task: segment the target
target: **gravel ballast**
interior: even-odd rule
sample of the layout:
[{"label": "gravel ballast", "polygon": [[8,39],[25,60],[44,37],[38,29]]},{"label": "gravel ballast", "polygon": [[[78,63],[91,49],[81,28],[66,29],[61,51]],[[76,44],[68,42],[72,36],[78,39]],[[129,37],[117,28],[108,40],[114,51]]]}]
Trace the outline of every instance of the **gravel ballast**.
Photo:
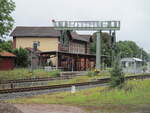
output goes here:
[{"label": "gravel ballast", "polygon": [[[25,92],[21,92],[6,94],[0,94],[0,100],[15,99],[15,98],[28,97],[38,95],[51,93],[56,92],[58,92],[71,91],[71,87],[67,87],[69,88],[61,88],[55,89],[43,90],[33,91]],[[84,89],[97,87],[100,86],[105,86],[109,84],[105,83],[103,84],[89,85],[84,86],[80,86],[76,87],[76,91],[79,91]]]}]

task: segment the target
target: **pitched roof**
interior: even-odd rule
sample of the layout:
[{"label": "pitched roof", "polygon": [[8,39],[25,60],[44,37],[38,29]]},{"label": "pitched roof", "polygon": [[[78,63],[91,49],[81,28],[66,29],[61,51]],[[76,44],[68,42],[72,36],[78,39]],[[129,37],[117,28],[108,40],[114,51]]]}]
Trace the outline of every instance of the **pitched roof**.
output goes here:
[{"label": "pitched roof", "polygon": [[54,29],[54,27],[16,27],[13,32],[12,32],[10,36],[16,36],[25,37],[23,36],[28,37],[59,37],[60,36],[60,32]]},{"label": "pitched roof", "polygon": [[[54,29],[56,28],[52,27],[25,27],[21,26],[23,27],[16,27],[10,35],[10,36],[19,37],[60,37],[60,31]],[[84,41],[85,42],[89,42],[90,40],[89,36],[91,35],[80,35],[75,32],[71,32],[71,35],[74,40]]]},{"label": "pitched roof", "polygon": [[80,35],[75,32],[71,32],[71,35],[74,40],[78,40],[87,42],[91,42],[90,41],[91,36],[89,35]]},{"label": "pitched roof", "polygon": [[92,41],[92,36],[90,35],[78,35],[81,37],[85,39],[89,42]]},{"label": "pitched roof", "polygon": [[9,52],[3,51],[0,52],[0,57],[17,57],[15,55]]},{"label": "pitched roof", "polygon": [[130,62],[137,61],[138,62],[142,62],[143,60],[138,58],[132,57],[134,58],[122,58],[121,61],[124,62],[122,61]]}]

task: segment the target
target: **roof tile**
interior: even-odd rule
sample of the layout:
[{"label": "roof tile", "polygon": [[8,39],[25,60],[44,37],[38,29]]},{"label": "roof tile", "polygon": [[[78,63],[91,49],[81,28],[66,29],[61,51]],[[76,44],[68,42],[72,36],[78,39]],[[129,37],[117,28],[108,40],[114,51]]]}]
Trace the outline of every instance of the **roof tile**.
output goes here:
[{"label": "roof tile", "polygon": [[0,54],[0,56],[5,57],[17,57],[12,53],[4,51],[1,51]]},{"label": "roof tile", "polygon": [[[42,37],[40,38],[45,37],[60,37],[60,33],[61,35],[60,31],[54,29],[56,28],[52,27],[27,27],[21,26],[23,27],[16,27],[13,31],[10,36],[19,37]],[[90,37],[89,36],[91,35],[80,35],[75,32],[71,32],[71,35],[74,40],[78,40],[88,42],[90,41]]]},{"label": "roof tile", "polygon": [[60,32],[54,29],[54,27],[16,27],[12,33],[11,32],[11,36],[15,36],[18,37],[16,36],[25,37],[59,37],[60,36]]}]

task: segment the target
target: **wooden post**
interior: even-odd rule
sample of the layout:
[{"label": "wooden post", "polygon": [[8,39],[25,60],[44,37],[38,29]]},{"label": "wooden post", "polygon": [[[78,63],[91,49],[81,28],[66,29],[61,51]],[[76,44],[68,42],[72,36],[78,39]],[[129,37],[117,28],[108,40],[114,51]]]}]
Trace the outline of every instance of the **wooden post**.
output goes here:
[{"label": "wooden post", "polygon": [[58,52],[56,50],[56,69],[58,69]]},{"label": "wooden post", "polygon": [[84,59],[84,69],[86,72],[86,56]]}]

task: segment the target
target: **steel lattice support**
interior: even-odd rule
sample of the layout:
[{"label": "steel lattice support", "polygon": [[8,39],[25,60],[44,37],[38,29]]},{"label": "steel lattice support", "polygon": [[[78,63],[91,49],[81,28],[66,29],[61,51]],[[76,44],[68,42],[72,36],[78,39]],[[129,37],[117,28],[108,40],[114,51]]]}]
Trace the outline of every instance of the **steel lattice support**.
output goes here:
[{"label": "steel lattice support", "polygon": [[[112,30],[114,31],[113,38],[114,38],[114,42],[116,42],[116,39],[115,30],[120,30],[120,21],[58,21],[52,20],[54,26],[56,30],[61,30],[59,31],[63,30],[61,31],[70,30],[70,31],[79,30],[98,31],[97,34],[96,50],[96,68],[97,70],[101,69],[101,33],[102,29],[104,31],[110,31],[110,35]],[[112,52],[113,56],[112,57],[114,56],[114,50]],[[112,48],[113,50],[115,46],[114,47],[114,43]]]}]

